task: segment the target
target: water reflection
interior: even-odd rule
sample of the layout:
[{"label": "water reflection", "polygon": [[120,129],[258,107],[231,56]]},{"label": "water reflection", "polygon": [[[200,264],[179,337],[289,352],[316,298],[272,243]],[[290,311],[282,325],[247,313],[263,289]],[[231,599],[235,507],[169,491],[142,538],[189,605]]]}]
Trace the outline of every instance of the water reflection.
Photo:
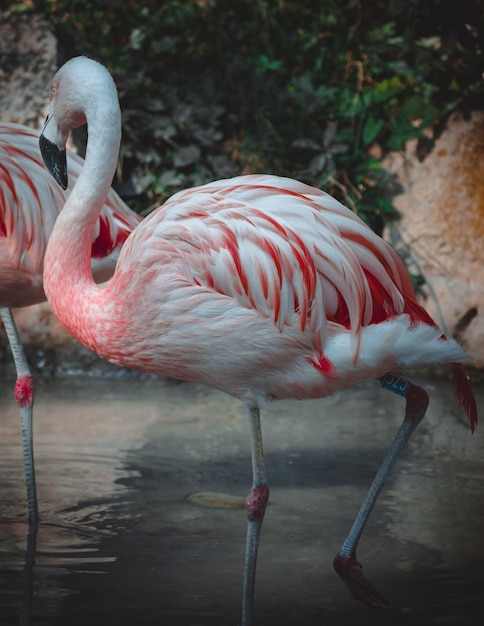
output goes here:
[{"label": "water reflection", "polygon": [[[0,624],[29,626],[128,625],[226,626],[238,624],[246,516],[240,507],[251,481],[248,440],[243,411],[236,401],[219,393],[185,384],[156,380],[66,380],[38,382],[34,430],[41,525],[36,538],[27,534],[27,515],[18,412],[7,383],[0,386]],[[352,601],[331,567],[332,559],[347,530],[385,450],[399,424],[403,411],[402,402],[369,383],[322,401],[273,403],[263,421],[267,462],[272,491],[262,539],[257,581],[256,624],[322,624],[467,624],[481,624],[484,547],[483,502],[484,469],[482,424],[472,439],[453,407],[450,384],[441,380],[425,380],[432,396],[429,413],[377,506],[359,550],[367,575],[391,601],[391,615],[380,615]],[[199,492],[220,494],[208,498]],[[484,402],[480,391],[481,416]]]}]

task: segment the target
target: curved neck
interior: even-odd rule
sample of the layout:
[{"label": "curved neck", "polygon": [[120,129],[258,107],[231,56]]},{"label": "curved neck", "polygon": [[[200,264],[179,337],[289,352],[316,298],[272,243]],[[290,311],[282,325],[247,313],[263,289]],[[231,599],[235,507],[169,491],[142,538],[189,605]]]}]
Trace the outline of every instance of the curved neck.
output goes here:
[{"label": "curved neck", "polygon": [[105,103],[89,108],[85,111],[89,134],[85,162],[81,173],[56,222],[47,246],[44,263],[44,290],[54,313],[69,332],[93,349],[92,337],[88,342],[84,336],[85,328],[89,326],[89,317],[99,316],[102,306],[97,306],[104,290],[96,285],[92,276],[90,261],[94,228],[110,188],[117,163],[121,134],[121,118],[117,96],[110,105]]}]

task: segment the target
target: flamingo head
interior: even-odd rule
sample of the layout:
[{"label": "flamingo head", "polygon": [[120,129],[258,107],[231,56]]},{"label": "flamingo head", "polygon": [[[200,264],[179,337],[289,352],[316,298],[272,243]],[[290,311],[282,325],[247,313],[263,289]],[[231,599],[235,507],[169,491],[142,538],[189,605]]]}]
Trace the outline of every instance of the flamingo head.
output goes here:
[{"label": "flamingo head", "polygon": [[75,57],[66,63],[57,71],[50,85],[50,96],[48,113],[39,140],[40,149],[45,165],[56,181],[63,189],[67,189],[68,181],[66,155],[66,144],[70,130],[85,124],[89,115],[94,116],[99,109],[95,95],[98,91],[102,94],[106,81],[114,82],[105,67],[88,57]]}]

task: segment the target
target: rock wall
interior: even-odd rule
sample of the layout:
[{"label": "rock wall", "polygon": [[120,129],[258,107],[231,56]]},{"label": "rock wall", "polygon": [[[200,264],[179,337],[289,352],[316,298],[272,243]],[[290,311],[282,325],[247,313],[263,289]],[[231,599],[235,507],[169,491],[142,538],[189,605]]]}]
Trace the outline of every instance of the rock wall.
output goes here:
[{"label": "rock wall", "polygon": [[387,237],[406,259],[409,269],[424,276],[421,302],[437,322],[464,345],[470,356],[470,364],[477,368],[484,368],[484,112],[474,112],[466,118],[457,114],[451,117],[445,130],[436,141],[432,151],[422,163],[417,160],[415,141],[408,142],[404,153],[393,153],[386,161],[386,167],[396,175],[405,192],[393,200],[402,218],[387,230]]},{"label": "rock wall", "polygon": [[46,24],[38,15],[16,15],[0,11],[0,121],[24,124],[39,129],[45,118],[47,107],[48,87],[51,79],[57,68],[57,49],[56,40]]}]

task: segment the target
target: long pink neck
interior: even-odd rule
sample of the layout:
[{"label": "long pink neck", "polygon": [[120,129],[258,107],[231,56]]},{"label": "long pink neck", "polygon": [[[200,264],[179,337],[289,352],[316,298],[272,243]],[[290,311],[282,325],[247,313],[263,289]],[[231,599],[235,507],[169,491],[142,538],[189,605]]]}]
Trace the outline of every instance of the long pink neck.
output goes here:
[{"label": "long pink neck", "polygon": [[102,304],[106,291],[94,283],[90,262],[93,231],[111,184],[117,161],[121,134],[119,108],[116,97],[116,106],[107,111],[96,110],[91,116],[86,112],[89,134],[85,164],[76,184],[57,220],[47,247],[44,264],[44,287],[47,298],[56,316],[71,334],[93,350],[97,349],[96,328],[103,324],[103,318],[108,314]]}]

